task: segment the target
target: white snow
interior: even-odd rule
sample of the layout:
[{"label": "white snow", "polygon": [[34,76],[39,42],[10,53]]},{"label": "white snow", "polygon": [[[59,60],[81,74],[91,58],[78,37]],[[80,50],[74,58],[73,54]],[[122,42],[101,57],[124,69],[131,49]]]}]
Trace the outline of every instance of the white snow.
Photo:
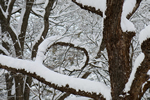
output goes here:
[{"label": "white snow", "polygon": [[39,63],[42,63],[45,58],[45,55],[44,55],[46,51],[46,49],[54,43],[56,42],[60,42],[71,43],[75,45],[73,46],[78,46],[83,43],[79,42],[81,41],[73,40],[69,37],[64,36],[60,36],[56,35],[57,36],[52,36],[45,39],[44,40],[39,46],[38,48],[37,55],[35,61]]},{"label": "white snow", "polygon": [[133,23],[126,18],[127,17],[122,16],[121,19],[121,27],[123,32],[134,32],[135,31],[135,27]]},{"label": "white snow", "polygon": [[149,37],[150,39],[150,25],[147,26],[140,32],[139,37],[139,43],[142,44],[143,42],[144,41],[148,39]]},{"label": "white snow", "polygon": [[68,97],[64,99],[67,100],[91,100],[91,98],[83,97],[71,96]]},{"label": "white snow", "polygon": [[134,66],[130,75],[130,79],[129,77],[128,81],[125,86],[124,92],[128,92],[129,91],[133,81],[135,77],[135,74],[137,69],[141,64],[145,57],[144,53],[140,53],[142,54],[138,54],[140,55],[136,58]]},{"label": "white snow", "polygon": [[37,55],[35,61],[42,64],[43,61],[45,57],[44,55],[46,51],[47,48],[55,42],[57,41],[55,40],[59,40],[57,39],[61,38],[61,36],[52,36],[46,39],[39,45]]},{"label": "white snow", "polygon": [[55,84],[61,87],[64,86],[64,87],[68,84],[70,88],[73,88],[77,90],[75,91],[79,91],[79,90],[92,93],[102,94],[107,100],[111,100],[110,88],[108,88],[105,84],[98,82],[91,81],[86,79],[75,78],[68,76],[57,73],[53,71],[52,71],[46,67],[42,64],[37,63],[37,62],[25,60],[19,59],[14,58],[2,55],[0,55],[0,64],[6,66],[10,67],[11,68],[19,69],[23,69],[27,71],[28,72],[33,73],[37,73],[35,74],[43,78],[47,81]]},{"label": "white snow", "polygon": [[0,46],[0,50],[2,50],[6,55],[10,55],[10,54],[1,44]]},{"label": "white snow", "polygon": [[50,0],[45,0],[44,8],[46,8],[47,4],[48,6],[49,1]]},{"label": "white snow", "polygon": [[93,7],[97,10],[99,9],[100,11],[105,12],[106,8],[106,0],[93,0],[95,1],[91,0],[76,0],[76,2],[81,3],[83,5],[87,5]]},{"label": "white snow", "polygon": [[147,75],[149,75],[150,77],[150,70],[148,70]]},{"label": "white snow", "polygon": [[134,7],[136,3],[136,0],[125,0],[123,6],[123,10],[121,20],[121,27],[123,32],[130,32],[128,31],[133,32],[135,31],[135,27],[133,23],[126,18],[127,15],[132,12]]},{"label": "white snow", "polygon": [[36,4],[46,3],[45,2],[45,0],[36,0],[35,3]]}]

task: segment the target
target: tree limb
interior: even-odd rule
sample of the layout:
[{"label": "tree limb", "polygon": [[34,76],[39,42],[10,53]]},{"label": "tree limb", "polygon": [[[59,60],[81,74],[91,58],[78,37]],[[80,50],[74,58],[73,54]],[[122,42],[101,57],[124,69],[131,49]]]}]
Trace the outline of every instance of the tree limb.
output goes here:
[{"label": "tree limb", "polygon": [[44,20],[44,27],[43,25],[44,28],[38,41],[33,45],[32,53],[32,57],[33,59],[36,55],[37,50],[39,45],[43,40],[46,36],[48,32],[49,28],[49,23],[48,19],[49,19],[50,12],[52,9],[53,5],[55,1],[56,0],[49,0],[51,1],[47,0],[49,1],[45,9]]},{"label": "tree limb", "polygon": [[[28,23],[28,21],[30,13],[31,10],[34,2],[34,0],[27,0],[26,3],[26,8],[22,8],[26,10],[24,11],[23,9],[22,13],[23,11],[23,17],[19,17],[22,18],[20,20],[21,22],[21,29],[19,29],[20,33],[19,32],[19,37],[18,37],[20,41],[21,46],[21,50],[23,54],[24,46],[24,44],[26,32],[27,27]],[[20,25],[19,23],[18,26],[19,25]],[[19,27],[20,27],[20,26],[19,26]]]},{"label": "tree limb", "polygon": [[[104,87],[102,88],[107,89],[104,91],[107,91],[107,95],[103,93],[103,94],[108,100],[108,95],[110,96],[109,92],[111,91],[107,90],[108,89],[105,85],[100,83],[86,80],[76,78],[72,78],[68,76],[62,75],[59,74],[50,70],[41,64],[38,64],[32,61],[28,61],[19,59],[16,59],[4,56],[2,56],[0,57],[4,59],[0,61],[0,68],[2,68],[15,73],[21,73],[25,75],[28,75],[38,80],[43,83],[48,85],[49,86],[59,90],[63,92],[67,92],[72,94],[84,96],[94,98],[96,100],[100,100],[98,99],[105,100],[101,93],[103,90],[99,88]],[[84,82],[85,82],[92,87],[89,88],[92,88],[92,91],[84,90],[85,89],[80,89],[80,86],[82,86]],[[74,89],[74,85],[70,84],[73,82],[69,83],[72,79],[73,80],[79,81],[82,83],[75,83],[76,85]],[[59,82],[56,80],[61,79],[66,80],[67,79],[71,80],[67,82],[65,81],[62,84],[62,81]],[[8,59],[11,62],[16,62],[12,64],[10,63],[6,63],[7,61]],[[93,92],[98,88],[99,92]],[[53,76],[54,74],[55,78],[54,80]],[[98,87],[95,87],[96,84]],[[39,70],[34,70],[37,69]],[[21,62],[21,66],[20,64]],[[44,70],[44,74],[43,72]],[[61,84],[59,83],[61,82]]]},{"label": "tree limb", "polygon": [[140,5],[140,4],[142,0],[136,0],[136,3],[134,8],[133,9],[132,13],[131,13],[127,15],[127,19],[131,19],[130,18],[137,10]]},{"label": "tree limb", "polygon": [[72,0],[72,1],[83,9],[87,10],[93,13],[95,13],[103,17],[103,13],[99,10],[101,9],[96,10],[95,7],[87,6],[88,5],[83,5],[80,3],[76,2],[76,0]]},{"label": "tree limb", "polygon": [[16,0],[12,0],[8,1],[11,3],[8,5],[6,12],[7,10],[8,15],[7,16],[7,20],[8,22],[6,23],[9,23],[11,15],[12,9],[13,11],[13,6]]},{"label": "tree limb", "polygon": [[[143,54],[144,52],[145,57],[142,63],[141,62],[141,66],[139,66],[135,74],[135,77],[131,86],[131,88],[129,92],[129,93],[131,95],[127,96],[127,98],[129,97],[133,97],[137,99],[135,100],[140,100],[144,93],[149,87],[150,86],[148,81],[149,79],[149,75],[148,77],[147,73],[150,68],[150,46],[149,48],[150,44],[150,38],[148,39],[142,43],[141,47]],[[143,85],[147,82],[148,84],[144,86],[144,87],[143,89]]]}]

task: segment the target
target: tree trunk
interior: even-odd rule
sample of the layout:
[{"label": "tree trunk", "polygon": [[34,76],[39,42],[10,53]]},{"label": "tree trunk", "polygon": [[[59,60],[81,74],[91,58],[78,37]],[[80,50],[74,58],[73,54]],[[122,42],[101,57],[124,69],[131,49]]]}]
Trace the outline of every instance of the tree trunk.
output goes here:
[{"label": "tree trunk", "polygon": [[122,92],[128,79],[130,74],[131,68],[129,64],[129,49],[131,38],[125,33],[123,33],[120,24],[121,20],[122,8],[124,0],[107,0],[107,7],[108,7],[106,11],[106,16],[107,16],[104,20],[104,27],[105,25],[103,32],[104,35],[106,40],[106,46],[108,54],[109,62],[109,71],[110,75],[111,89],[112,100],[119,100],[121,99],[119,96]]}]

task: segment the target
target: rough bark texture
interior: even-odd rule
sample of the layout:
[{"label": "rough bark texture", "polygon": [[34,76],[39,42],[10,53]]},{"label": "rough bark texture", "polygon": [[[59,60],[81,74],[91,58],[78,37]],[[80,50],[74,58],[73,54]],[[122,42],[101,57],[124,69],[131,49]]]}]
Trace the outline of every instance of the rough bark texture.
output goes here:
[{"label": "rough bark texture", "polygon": [[[60,97],[59,96],[58,100],[63,100],[69,96],[71,94],[69,93],[65,93]],[[92,72],[87,72],[80,78],[86,79],[91,73]]]},{"label": "rough bark texture", "polygon": [[104,28],[103,33],[107,40],[106,41],[107,50],[108,54],[109,62],[109,70],[111,85],[111,89],[112,99],[115,100],[119,100],[119,96],[122,92],[125,86],[125,84],[128,80],[130,72],[129,59],[129,50],[130,40],[128,36],[124,33],[122,31],[120,25],[122,10],[122,8],[124,0],[107,0],[107,7],[108,7],[106,11],[106,16],[107,16],[104,21]]}]

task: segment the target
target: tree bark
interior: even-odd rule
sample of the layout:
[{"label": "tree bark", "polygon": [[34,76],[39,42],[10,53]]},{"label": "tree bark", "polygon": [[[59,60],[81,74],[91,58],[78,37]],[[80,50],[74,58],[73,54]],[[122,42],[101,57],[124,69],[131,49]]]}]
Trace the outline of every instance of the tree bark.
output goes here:
[{"label": "tree bark", "polygon": [[122,92],[125,86],[125,84],[128,80],[130,73],[131,68],[129,65],[129,49],[132,36],[133,38],[132,33],[130,38],[126,33],[123,33],[120,25],[121,19],[122,9],[124,0],[107,0],[107,5],[106,16],[107,16],[104,20],[104,27],[105,25],[103,32],[104,35],[106,40],[106,46],[108,54],[109,62],[109,70],[111,86],[111,90],[112,100],[120,100],[120,98],[119,96]]}]

